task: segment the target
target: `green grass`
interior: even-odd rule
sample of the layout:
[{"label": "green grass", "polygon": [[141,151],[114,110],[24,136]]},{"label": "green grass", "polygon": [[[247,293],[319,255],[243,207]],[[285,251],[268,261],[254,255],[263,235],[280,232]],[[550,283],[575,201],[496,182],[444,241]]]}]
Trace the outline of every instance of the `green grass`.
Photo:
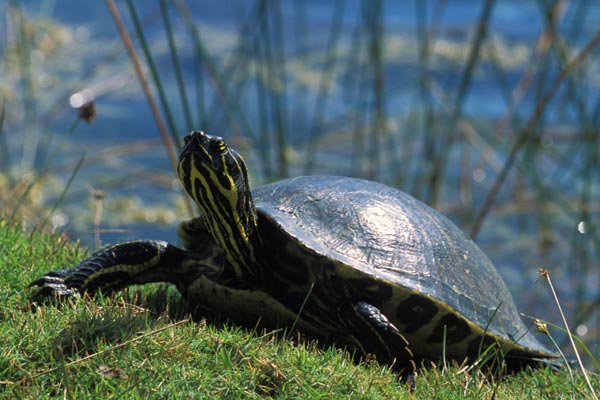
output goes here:
[{"label": "green grass", "polygon": [[[488,398],[586,398],[588,392],[581,374],[576,374],[574,384],[566,371],[553,372],[549,369],[527,370],[512,377],[486,378],[474,368],[452,366],[446,369],[431,368],[422,370],[418,377],[416,391],[411,395],[389,370],[374,363],[356,365],[349,354],[334,347],[323,348],[310,341],[292,341],[275,332],[258,332],[211,321],[191,321],[184,303],[176,291],[160,286],[132,288],[111,298],[82,299],[57,306],[34,307],[29,302],[27,284],[46,271],[71,266],[85,254],[82,250],[57,235],[24,232],[18,225],[0,219],[0,273],[3,278],[0,288],[0,300],[3,305],[0,311],[0,398],[20,399],[51,398],[203,398],[214,395],[224,398],[431,398],[439,399]],[[591,377],[595,388],[600,388],[598,376]]]}]

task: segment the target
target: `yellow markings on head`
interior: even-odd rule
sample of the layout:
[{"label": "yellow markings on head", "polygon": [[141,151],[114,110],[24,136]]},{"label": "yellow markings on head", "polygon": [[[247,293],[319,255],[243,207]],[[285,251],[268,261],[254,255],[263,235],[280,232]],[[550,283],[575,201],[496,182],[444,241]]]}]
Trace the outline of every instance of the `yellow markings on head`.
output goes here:
[{"label": "yellow markings on head", "polygon": [[[255,221],[253,216],[247,216],[248,208],[242,202],[248,201],[240,191],[234,179],[246,179],[244,175],[244,167],[237,158],[228,153],[224,153],[219,156],[219,168],[215,168],[196,154],[189,154],[189,163],[180,162],[179,166],[179,174],[188,191],[202,210],[202,215],[211,234],[232,264],[241,269],[244,264],[250,264],[254,259],[254,250],[250,244],[249,231],[253,229]],[[208,152],[206,156],[210,158]]]},{"label": "yellow markings on head", "polygon": [[227,151],[227,146],[224,140],[220,140],[215,142],[216,143],[215,150],[220,153],[225,151],[226,149]]}]

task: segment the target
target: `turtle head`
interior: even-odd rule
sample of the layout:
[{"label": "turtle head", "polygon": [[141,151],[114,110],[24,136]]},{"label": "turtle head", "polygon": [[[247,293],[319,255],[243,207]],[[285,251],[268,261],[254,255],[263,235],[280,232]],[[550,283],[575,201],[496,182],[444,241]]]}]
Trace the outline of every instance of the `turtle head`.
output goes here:
[{"label": "turtle head", "polygon": [[252,262],[246,257],[253,257],[252,237],[256,227],[256,214],[251,195],[246,164],[241,156],[234,150],[228,147],[225,141],[220,137],[208,135],[200,131],[194,131],[184,137],[184,147],[179,158],[178,171],[179,177],[188,193],[200,207],[204,221],[214,239],[224,252],[231,263],[239,265],[248,265]]},{"label": "turtle head", "polygon": [[246,164],[241,156],[234,150],[228,147],[222,137],[208,135],[201,131],[194,131],[184,137],[184,147],[180,156],[178,173],[188,193],[198,202],[202,202],[200,193],[192,191],[193,179],[200,179],[203,186],[218,190],[222,197],[228,198],[228,202],[236,201],[239,193],[249,192]]}]

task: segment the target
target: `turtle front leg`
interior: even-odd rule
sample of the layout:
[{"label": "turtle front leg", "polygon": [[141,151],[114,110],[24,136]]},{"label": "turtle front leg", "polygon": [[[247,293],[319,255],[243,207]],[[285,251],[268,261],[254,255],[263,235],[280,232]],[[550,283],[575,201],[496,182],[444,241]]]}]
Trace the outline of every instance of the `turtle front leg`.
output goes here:
[{"label": "turtle front leg", "polygon": [[398,330],[377,307],[365,302],[345,303],[338,311],[339,316],[353,337],[363,355],[373,354],[379,363],[390,365],[395,369],[399,371],[401,376],[408,381],[411,386],[416,368],[412,353],[409,348],[407,341]]},{"label": "turtle front leg", "polygon": [[51,271],[33,282],[28,287],[38,287],[32,296],[32,300],[37,302],[49,298],[72,298],[87,293],[92,295],[99,289],[108,294],[134,284],[141,284],[153,282],[169,282],[181,286],[186,284],[186,280],[192,275],[190,270],[200,273],[205,272],[201,266],[206,266],[208,270],[215,268],[206,254],[192,253],[178,248],[164,241],[146,241],[136,240],[113,245],[101,249],[72,269]]}]

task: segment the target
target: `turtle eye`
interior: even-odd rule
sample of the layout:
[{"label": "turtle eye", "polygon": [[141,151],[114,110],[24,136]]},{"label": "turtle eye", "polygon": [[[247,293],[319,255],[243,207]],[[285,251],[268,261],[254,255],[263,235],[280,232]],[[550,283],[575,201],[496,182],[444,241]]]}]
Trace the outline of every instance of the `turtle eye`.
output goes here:
[{"label": "turtle eye", "polygon": [[227,151],[227,146],[225,142],[222,138],[218,137],[213,137],[209,144],[210,151],[211,153],[220,154],[218,155],[222,154]]}]

